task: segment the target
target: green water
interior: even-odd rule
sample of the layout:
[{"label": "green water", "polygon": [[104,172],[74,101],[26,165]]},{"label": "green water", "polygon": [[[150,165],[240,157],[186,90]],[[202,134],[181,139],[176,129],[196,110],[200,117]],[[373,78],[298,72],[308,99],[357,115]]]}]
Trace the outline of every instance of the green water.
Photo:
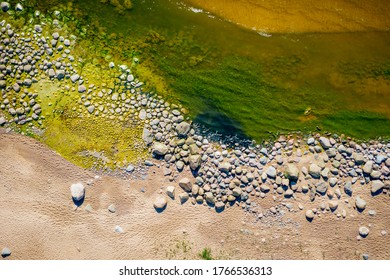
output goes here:
[{"label": "green water", "polygon": [[[390,137],[390,32],[345,33],[329,34],[282,34],[265,37],[217,18],[211,18],[207,14],[191,12],[176,1],[160,0],[143,0],[133,1],[135,8],[120,15],[113,7],[95,0],[79,0],[76,5],[85,14],[84,23],[98,20],[102,30],[89,28],[87,38],[95,40],[101,55],[100,60],[126,60],[130,66],[133,57],[140,58],[140,66],[149,69],[151,73],[164,81],[151,79],[145,83],[150,89],[159,88],[159,83],[163,83],[165,90],[160,93],[171,99],[178,99],[189,111],[194,120],[201,122],[212,128],[229,133],[238,133],[258,140],[283,132],[299,131],[308,132],[321,130],[344,134],[359,138]],[[107,36],[115,32],[117,36]]]}]

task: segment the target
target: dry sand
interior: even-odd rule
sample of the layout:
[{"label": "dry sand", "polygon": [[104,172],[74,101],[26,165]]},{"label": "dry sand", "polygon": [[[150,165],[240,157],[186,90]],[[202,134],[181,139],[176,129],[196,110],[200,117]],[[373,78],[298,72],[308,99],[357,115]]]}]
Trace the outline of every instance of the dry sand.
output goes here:
[{"label": "dry sand", "polygon": [[302,0],[298,1],[278,0],[184,0],[188,3],[193,6],[202,8],[216,15],[248,28],[256,28],[257,30],[269,33],[286,33],[295,32],[299,33],[308,32],[346,32],[353,31],[390,30],[390,5],[388,0],[336,0],[324,1]]},{"label": "dry sand", "polygon": [[[390,211],[389,196],[384,194],[372,198],[366,193],[361,193],[367,202],[367,209],[376,209],[377,215],[371,218],[366,211],[359,213],[352,208],[348,209],[348,218],[339,220],[333,213],[327,213],[309,223],[305,218],[306,209],[315,207],[303,196],[291,201],[296,211],[286,213],[283,217],[269,217],[260,222],[256,222],[237,206],[218,213],[204,205],[192,205],[189,201],[181,206],[178,199],[170,200],[165,211],[158,213],[153,209],[153,200],[163,188],[171,184],[158,167],[151,168],[146,180],[131,180],[104,175],[95,181],[95,174],[75,166],[33,139],[0,131],[0,248],[9,247],[13,254],[6,259],[186,259],[199,258],[198,254],[206,247],[211,248],[213,258],[235,259],[362,259],[362,253],[368,253],[371,259],[390,259],[390,237],[381,235],[382,230],[389,231]],[[77,209],[72,201],[69,188],[74,182],[82,182],[87,185],[85,202]],[[370,234],[363,240],[357,241],[358,229],[360,225],[370,226]],[[274,205],[271,194],[259,201],[264,209]],[[106,208],[112,203],[116,204],[117,213],[110,213]],[[124,233],[113,232],[116,225],[123,227]],[[84,209],[89,203],[94,210],[89,213]],[[297,210],[298,202],[305,206],[305,210]],[[146,193],[140,191],[144,186]]]}]

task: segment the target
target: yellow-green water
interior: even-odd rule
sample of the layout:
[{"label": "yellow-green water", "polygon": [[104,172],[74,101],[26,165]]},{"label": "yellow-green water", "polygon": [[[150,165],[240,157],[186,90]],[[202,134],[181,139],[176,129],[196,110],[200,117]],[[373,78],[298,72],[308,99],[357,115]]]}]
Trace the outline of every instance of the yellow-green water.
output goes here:
[{"label": "yellow-green water", "polygon": [[[119,15],[117,10],[108,4],[101,4],[96,0],[81,0],[74,4],[84,15],[82,22],[97,22],[102,29],[90,28],[87,32],[86,40],[93,40],[100,52],[99,63],[107,63],[111,60],[130,64],[134,57],[140,58],[140,65],[134,69],[151,89],[157,89],[168,98],[176,99],[187,107],[193,118],[215,129],[244,135],[259,140],[279,132],[300,131],[307,132],[320,130],[341,133],[360,138],[371,138],[390,135],[390,31],[327,33],[278,34],[266,37],[205,13],[194,13],[178,1],[160,0],[133,1],[133,9]],[[113,32],[115,36],[107,36]]]}]

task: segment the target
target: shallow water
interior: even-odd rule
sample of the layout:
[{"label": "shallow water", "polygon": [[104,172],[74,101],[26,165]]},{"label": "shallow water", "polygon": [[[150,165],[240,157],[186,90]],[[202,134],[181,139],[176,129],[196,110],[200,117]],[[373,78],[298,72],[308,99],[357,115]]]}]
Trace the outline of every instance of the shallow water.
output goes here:
[{"label": "shallow water", "polygon": [[390,135],[390,32],[382,31],[372,32],[280,34],[267,37],[204,13],[196,13],[178,1],[160,0],[150,0],[134,1],[134,8],[120,16],[113,7],[94,0],[82,0],[77,3],[90,17],[99,18],[100,24],[107,28],[107,32],[123,33],[125,45],[133,45],[133,54],[165,80],[171,93],[188,108],[194,119],[214,128],[229,133],[239,133],[258,140],[279,132],[325,130],[362,138]]}]

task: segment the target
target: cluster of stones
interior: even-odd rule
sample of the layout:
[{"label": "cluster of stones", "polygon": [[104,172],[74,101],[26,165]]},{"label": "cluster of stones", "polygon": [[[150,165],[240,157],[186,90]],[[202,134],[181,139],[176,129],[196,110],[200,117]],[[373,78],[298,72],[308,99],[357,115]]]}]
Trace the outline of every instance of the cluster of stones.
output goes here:
[{"label": "cluster of stones", "polygon": [[[20,125],[30,123],[30,126],[35,121],[42,125],[41,118],[42,108],[38,101],[38,94],[31,91],[30,88],[41,79],[54,79],[59,80],[70,79],[76,83],[77,72],[72,65],[74,58],[70,53],[74,42],[61,36],[56,32],[48,36],[43,36],[43,25],[38,24],[30,28],[25,32],[18,33],[4,20],[0,22],[0,81],[1,99],[0,108],[3,113],[0,113],[0,126],[13,123]],[[8,11],[10,6],[7,2],[1,2],[2,12]],[[52,24],[55,27],[59,25],[58,20],[54,20]],[[35,12],[35,17],[39,18],[40,14]],[[24,8],[17,8],[15,9],[20,11]]]}]

